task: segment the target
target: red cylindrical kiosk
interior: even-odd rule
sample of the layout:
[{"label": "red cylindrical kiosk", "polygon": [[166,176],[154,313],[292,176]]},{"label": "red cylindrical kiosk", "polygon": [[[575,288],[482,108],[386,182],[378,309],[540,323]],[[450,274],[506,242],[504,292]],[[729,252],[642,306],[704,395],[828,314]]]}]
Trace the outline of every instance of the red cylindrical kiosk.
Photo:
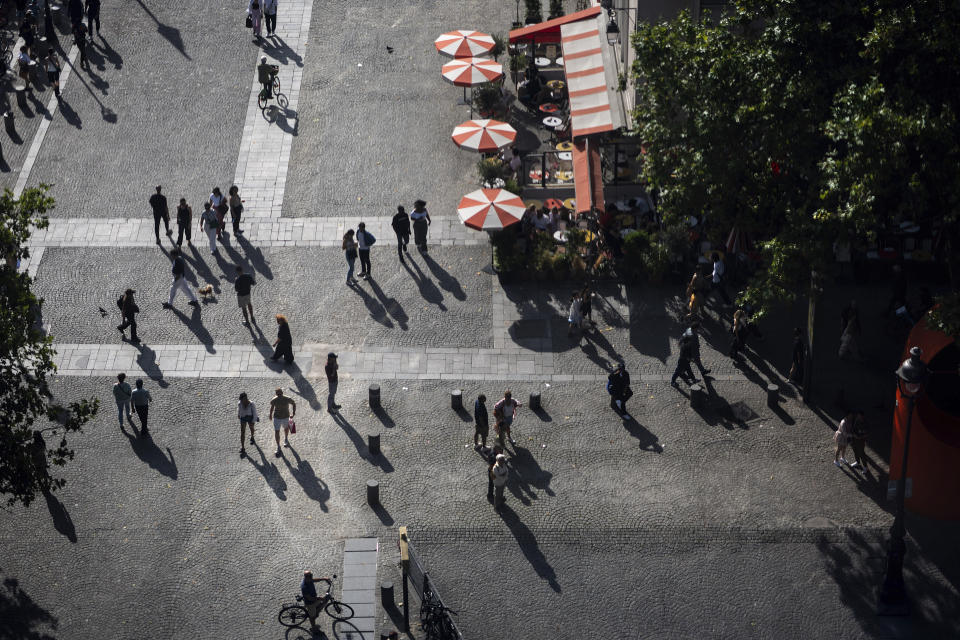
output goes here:
[{"label": "red cylindrical kiosk", "polygon": [[[904,504],[909,511],[934,518],[960,520],[960,444],[960,350],[954,339],[928,327],[924,318],[914,326],[906,343],[903,359],[909,358],[910,347],[918,346],[923,350],[922,359],[927,365],[929,373],[924,389],[916,401],[911,430],[907,476],[912,485],[912,492]],[[909,401],[902,394],[898,384],[891,445],[890,480],[900,479]]]}]

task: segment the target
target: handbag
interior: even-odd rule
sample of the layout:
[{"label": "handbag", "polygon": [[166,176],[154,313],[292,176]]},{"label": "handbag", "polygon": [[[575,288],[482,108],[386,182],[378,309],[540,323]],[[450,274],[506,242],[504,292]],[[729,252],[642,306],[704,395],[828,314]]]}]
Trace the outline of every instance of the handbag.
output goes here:
[{"label": "handbag", "polygon": [[296,429],[296,424],[294,419],[292,418],[288,418],[288,423],[291,435],[292,434],[296,434],[297,430]]},{"label": "handbag", "polygon": [[246,28],[252,28],[253,24],[252,18],[253,17],[248,14],[246,17],[245,24]]}]

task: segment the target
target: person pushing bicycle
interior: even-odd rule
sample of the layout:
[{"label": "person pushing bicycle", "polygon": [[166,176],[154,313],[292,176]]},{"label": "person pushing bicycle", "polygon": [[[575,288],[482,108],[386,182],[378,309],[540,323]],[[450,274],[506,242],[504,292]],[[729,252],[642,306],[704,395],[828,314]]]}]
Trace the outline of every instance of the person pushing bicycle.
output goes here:
[{"label": "person pushing bicycle", "polygon": [[317,628],[316,619],[322,606],[326,604],[327,600],[326,596],[322,597],[318,596],[314,583],[323,581],[330,584],[332,580],[328,577],[315,578],[310,570],[305,570],[303,574],[303,579],[301,585],[301,594],[303,598],[303,602],[310,620],[312,628]]},{"label": "person pushing bicycle", "polygon": [[257,68],[258,72],[258,81],[263,87],[262,93],[269,99],[273,99],[272,90],[273,81],[279,70],[279,65],[271,65],[267,63],[267,58],[263,56]]}]

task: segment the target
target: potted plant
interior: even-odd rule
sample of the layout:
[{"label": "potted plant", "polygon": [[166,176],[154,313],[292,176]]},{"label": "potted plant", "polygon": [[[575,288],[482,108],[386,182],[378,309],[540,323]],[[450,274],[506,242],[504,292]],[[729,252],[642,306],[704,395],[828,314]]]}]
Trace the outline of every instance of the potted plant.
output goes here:
[{"label": "potted plant", "polygon": [[648,249],[643,255],[643,266],[646,277],[651,284],[660,284],[670,267],[670,252],[666,245],[660,242],[653,242]]},{"label": "potted plant", "polygon": [[525,53],[515,53],[510,56],[509,64],[509,68],[511,76],[511,79],[515,85],[518,83],[520,73],[528,67],[528,59]]},{"label": "potted plant", "polygon": [[563,7],[563,0],[550,0],[549,9],[549,19],[553,19],[565,15]]},{"label": "potted plant", "polygon": [[493,267],[502,282],[507,282],[523,269],[524,255],[517,249],[517,235],[513,229],[505,229],[492,234],[491,241],[493,248]]},{"label": "potted plant", "polygon": [[542,8],[540,0],[525,0],[526,11],[525,24],[536,24],[542,22]]},{"label": "potted plant", "polygon": [[475,111],[477,111],[481,118],[487,118],[491,117],[500,101],[500,89],[491,83],[486,83],[481,85],[474,91],[473,98],[473,106]]},{"label": "potted plant", "polygon": [[506,51],[507,41],[502,34],[493,34],[492,38],[494,42],[494,47],[488,52],[496,62],[500,56]]},{"label": "potted plant", "polygon": [[495,157],[490,158],[483,158],[477,164],[478,173],[481,185],[487,188],[494,188],[496,181],[502,177],[503,169],[502,161]]},{"label": "potted plant", "polygon": [[635,230],[627,234],[624,239],[623,248],[622,265],[618,265],[618,270],[628,282],[638,281],[642,276],[645,270],[644,255],[649,249],[651,244],[649,234],[641,230]]},{"label": "potted plant", "polygon": [[552,256],[552,267],[554,279],[560,281],[567,279],[570,273],[571,261],[571,255],[565,251],[559,251]]}]

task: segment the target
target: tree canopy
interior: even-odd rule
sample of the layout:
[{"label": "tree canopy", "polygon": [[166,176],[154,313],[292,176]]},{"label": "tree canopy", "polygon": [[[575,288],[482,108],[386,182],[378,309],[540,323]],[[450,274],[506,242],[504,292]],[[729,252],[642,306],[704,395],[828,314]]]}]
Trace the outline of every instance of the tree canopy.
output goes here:
[{"label": "tree canopy", "polygon": [[0,494],[6,495],[8,506],[17,503],[30,504],[39,492],[53,491],[65,485],[64,479],[52,476],[48,465],[62,466],[75,455],[68,445],[67,435],[78,431],[96,412],[98,401],[83,399],[63,404],[54,399],[49,387],[49,377],[55,370],[52,339],[45,334],[40,323],[41,301],[31,292],[31,276],[18,270],[18,263],[29,256],[27,241],[33,228],[44,228],[47,224],[45,213],[54,206],[53,199],[47,196],[47,187],[43,186],[25,190],[18,200],[7,189],[0,198],[0,249],[3,258],[0,264]]},{"label": "tree canopy", "polygon": [[809,288],[811,271],[828,272],[835,240],[874,239],[878,232],[902,221],[941,219],[945,251],[955,283],[960,276],[955,247],[960,247],[960,184],[957,115],[960,104],[960,63],[953,49],[960,22],[956,2],[876,0],[828,0],[816,3],[793,0],[740,0],[721,17],[705,16],[697,22],[685,11],[670,23],[642,24],[631,40],[637,55],[633,70],[638,92],[634,116],[645,150],[643,176],[658,193],[666,224],[680,225],[689,216],[706,216],[721,242],[734,227],[761,241],[763,264],[743,295],[762,312],[776,301],[788,300]]}]

